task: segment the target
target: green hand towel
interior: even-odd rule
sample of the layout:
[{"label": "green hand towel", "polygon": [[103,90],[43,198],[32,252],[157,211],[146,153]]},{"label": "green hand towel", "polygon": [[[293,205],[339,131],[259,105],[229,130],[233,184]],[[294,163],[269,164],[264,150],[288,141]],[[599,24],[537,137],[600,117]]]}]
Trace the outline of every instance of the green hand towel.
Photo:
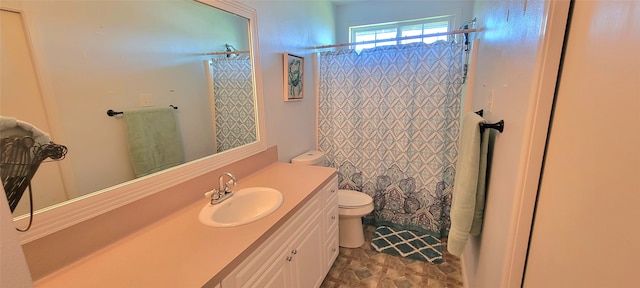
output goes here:
[{"label": "green hand towel", "polygon": [[184,163],[183,147],[176,120],[175,112],[173,108],[151,108],[131,111],[127,111],[123,114],[128,138],[130,161],[136,177],[140,177]]},{"label": "green hand towel", "polygon": [[490,130],[485,130],[481,137],[480,150],[480,157],[478,179],[478,183],[476,193],[476,198],[473,222],[471,229],[470,234],[476,236],[480,235],[482,227],[482,223],[484,214],[485,202],[487,167],[489,143]]},{"label": "green hand towel", "polygon": [[460,138],[458,159],[456,165],[456,173],[453,191],[453,198],[451,210],[451,226],[448,238],[447,249],[452,255],[460,256],[464,250],[469,235],[479,235],[481,228],[484,209],[487,156],[488,149],[489,131],[486,131],[481,135],[479,123],[487,123],[482,117],[472,112],[465,114],[462,126]]}]

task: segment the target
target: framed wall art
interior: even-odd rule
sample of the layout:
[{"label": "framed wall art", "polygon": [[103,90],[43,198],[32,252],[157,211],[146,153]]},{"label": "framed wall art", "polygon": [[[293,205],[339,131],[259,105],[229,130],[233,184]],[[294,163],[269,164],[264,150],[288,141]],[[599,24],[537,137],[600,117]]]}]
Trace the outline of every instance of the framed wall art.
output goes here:
[{"label": "framed wall art", "polygon": [[283,55],[284,81],[284,101],[293,101],[302,100],[304,96],[304,91],[303,87],[304,81],[304,59],[303,57],[288,53],[285,52]]}]

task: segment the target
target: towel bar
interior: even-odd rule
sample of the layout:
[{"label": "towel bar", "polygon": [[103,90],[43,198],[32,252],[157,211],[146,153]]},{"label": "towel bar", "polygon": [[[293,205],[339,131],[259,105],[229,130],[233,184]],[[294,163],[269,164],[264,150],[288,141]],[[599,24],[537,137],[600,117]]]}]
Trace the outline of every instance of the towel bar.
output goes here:
[{"label": "towel bar", "polygon": [[501,133],[503,132],[504,128],[504,120],[500,120],[499,122],[491,124],[485,124],[481,123],[480,126],[481,132],[485,131],[483,130],[488,128],[491,129],[495,129]]},{"label": "towel bar", "polygon": [[[501,133],[503,132],[504,128],[504,120],[500,120],[499,122],[491,124],[480,124],[481,134],[485,129],[489,128],[490,129],[495,129]],[[483,109],[480,110],[475,112],[478,115],[482,117],[483,115]]]},{"label": "towel bar", "polygon": [[[120,111],[115,111],[111,109],[110,108],[107,112],[107,115],[110,117],[121,114],[125,113]],[[172,108],[177,110],[178,108],[179,107],[172,105],[168,105]]]}]

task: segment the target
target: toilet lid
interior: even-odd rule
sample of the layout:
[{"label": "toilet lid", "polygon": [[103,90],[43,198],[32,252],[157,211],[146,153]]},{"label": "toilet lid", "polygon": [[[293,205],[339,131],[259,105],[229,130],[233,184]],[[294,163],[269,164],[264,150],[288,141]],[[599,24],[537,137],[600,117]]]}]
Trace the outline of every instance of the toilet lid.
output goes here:
[{"label": "toilet lid", "polygon": [[374,200],[370,196],[364,193],[356,191],[350,190],[338,190],[338,203],[340,207],[355,207],[364,206],[369,204]]}]

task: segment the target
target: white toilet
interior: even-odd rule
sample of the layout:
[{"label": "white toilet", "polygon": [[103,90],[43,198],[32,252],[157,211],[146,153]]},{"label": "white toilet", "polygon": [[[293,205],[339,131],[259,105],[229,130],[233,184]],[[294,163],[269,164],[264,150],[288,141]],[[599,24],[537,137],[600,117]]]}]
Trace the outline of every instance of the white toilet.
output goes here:
[{"label": "white toilet", "polygon": [[[339,220],[339,246],[349,248],[356,248],[362,246],[364,241],[362,222],[362,217],[372,212],[374,208],[373,199],[368,195],[361,192],[350,190],[338,190]],[[291,164],[325,166],[325,158],[324,153],[320,151],[312,150],[296,157],[291,160]]]}]

